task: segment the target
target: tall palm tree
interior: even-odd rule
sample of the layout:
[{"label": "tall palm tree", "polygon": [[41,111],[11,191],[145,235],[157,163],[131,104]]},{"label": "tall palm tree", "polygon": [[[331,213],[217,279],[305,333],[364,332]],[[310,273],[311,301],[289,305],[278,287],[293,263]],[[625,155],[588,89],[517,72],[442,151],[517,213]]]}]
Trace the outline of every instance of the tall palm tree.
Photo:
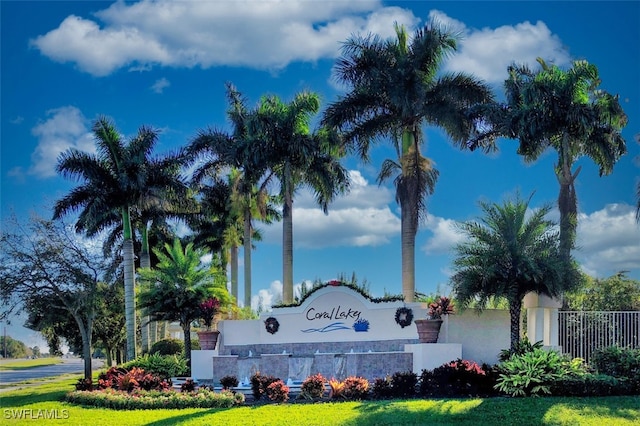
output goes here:
[{"label": "tall palm tree", "polygon": [[258,112],[260,135],[269,166],[280,182],[280,194],[283,204],[283,298],[284,304],[293,302],[293,199],[295,190],[302,186],[308,186],[315,194],[316,200],[326,214],[329,202],[338,194],[345,191],[349,183],[348,173],[339,162],[339,140],[336,134],[325,128],[311,134],[309,122],[318,111],[320,106],[319,96],[314,93],[302,92],[297,94],[291,102],[285,104],[276,96],[263,97]]},{"label": "tall palm tree", "polygon": [[[554,229],[555,224],[545,218],[552,206],[546,205],[536,210],[528,217],[529,200],[523,201],[519,197],[512,201],[508,200],[501,205],[485,203],[479,203],[484,216],[478,221],[471,221],[458,224],[459,229],[468,240],[456,246],[455,251],[457,256],[453,263],[454,273],[450,279],[456,299],[461,306],[467,306],[473,302],[477,302],[477,307],[483,309],[492,298],[505,298],[509,304],[511,349],[515,348],[520,340],[520,317],[523,298],[529,291],[554,297],[571,288],[578,279],[565,280],[563,261],[559,256],[559,234]],[[576,277],[580,274],[573,266],[571,270]]]},{"label": "tall palm tree", "polygon": [[574,169],[575,162],[582,156],[590,157],[598,167],[601,176],[611,173],[616,162],[626,151],[626,143],[620,133],[628,121],[617,97],[599,89],[600,80],[597,67],[585,61],[575,61],[567,71],[553,65],[549,66],[539,57],[540,70],[533,72],[525,66],[509,66],[509,77],[505,83],[507,102],[506,107],[502,108],[502,119],[497,127],[505,135],[519,140],[519,151],[529,163],[535,161],[549,148],[558,152],[558,160],[555,166],[555,173],[560,186],[558,205],[560,213],[560,255],[568,263],[574,246],[577,224],[577,200],[575,182],[581,170],[581,165]]},{"label": "tall palm tree", "polygon": [[191,367],[191,323],[200,317],[200,303],[210,297],[216,297],[221,302],[221,306],[227,306],[231,299],[226,288],[226,280],[223,273],[216,264],[208,265],[203,265],[201,259],[207,253],[203,250],[195,249],[192,242],[183,247],[181,241],[176,238],[172,244],[165,244],[164,250],[153,250],[160,261],[155,270],[147,269],[140,269],[140,275],[142,286],[139,295],[140,306],[148,310],[154,320],[178,321],[183,331],[185,354],[189,368]]},{"label": "tall palm tree", "polygon": [[[347,40],[342,49],[343,55],[337,62],[335,68],[338,80],[350,86],[352,90],[327,108],[323,120],[325,124],[340,128],[347,142],[356,147],[360,156],[366,160],[372,142],[381,137],[396,137],[400,139],[399,165],[402,171],[398,180],[396,197],[401,207],[402,267],[402,289],[406,301],[413,301],[415,297],[415,239],[420,219],[426,216],[424,196],[432,191],[437,175],[420,153],[424,140],[422,130],[424,124],[440,126],[444,130],[455,145],[462,149],[476,149],[475,145],[467,144],[479,124],[469,113],[469,108],[493,100],[490,89],[472,76],[462,73],[440,73],[443,61],[457,49],[457,36],[433,21],[416,31],[410,41],[405,28],[396,24],[396,39],[384,40],[377,36],[353,37]],[[491,143],[482,147],[488,151],[494,147]]]},{"label": "tall palm tree", "polygon": [[[92,125],[98,152],[94,155],[72,149],[65,152],[60,156],[56,170],[65,177],[79,180],[81,184],[64,197],[56,202],[54,210],[54,219],[71,212],[80,211],[76,225],[76,230],[91,235],[95,235],[103,230],[121,226],[123,245],[122,253],[125,288],[125,311],[127,335],[127,359],[133,359],[136,355],[136,313],[134,293],[135,281],[135,270],[132,217],[141,217],[137,212],[151,209],[151,207],[166,204],[167,200],[179,199],[185,187],[176,174],[176,157],[170,156],[164,159],[153,159],[149,157],[157,140],[156,131],[142,125],[135,137],[125,144],[112,121],[105,117],[101,117]],[[146,235],[147,222],[141,229],[143,240]]]},{"label": "tall palm tree", "polygon": [[251,256],[253,227],[252,222],[254,211],[252,207],[256,202],[262,215],[266,215],[265,202],[267,195],[267,187],[271,178],[264,160],[264,153],[256,138],[256,109],[249,109],[246,105],[246,100],[231,83],[227,83],[227,97],[229,104],[227,115],[232,125],[231,133],[213,129],[204,130],[192,141],[186,151],[193,162],[204,155],[205,159],[199,166],[194,174],[193,179],[198,182],[218,174],[223,169],[229,167],[239,170],[242,174],[242,178],[238,184],[238,190],[244,199],[242,205],[243,229],[244,265],[244,306],[251,306]]}]

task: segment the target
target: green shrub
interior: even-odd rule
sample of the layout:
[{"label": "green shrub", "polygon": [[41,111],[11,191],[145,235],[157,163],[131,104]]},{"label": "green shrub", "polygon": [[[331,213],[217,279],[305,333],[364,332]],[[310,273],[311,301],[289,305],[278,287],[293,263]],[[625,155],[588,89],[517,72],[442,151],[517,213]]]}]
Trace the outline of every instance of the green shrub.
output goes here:
[{"label": "green shrub", "polygon": [[184,344],[182,340],[172,338],[168,338],[157,341],[153,344],[149,352],[152,356],[154,354],[163,355],[182,355],[184,351]]},{"label": "green shrub", "polygon": [[591,359],[591,363],[598,373],[620,378],[636,378],[640,379],[640,349],[621,348],[617,346],[610,346],[612,347],[602,348],[595,351]]},{"label": "green shrub", "polygon": [[319,373],[314,375],[307,377],[303,382],[301,386],[301,397],[308,399],[313,399],[320,398],[323,396],[325,389],[325,385],[326,379]]},{"label": "green shrub", "polygon": [[581,359],[571,360],[555,351],[548,351],[538,348],[520,355],[514,355],[498,366],[499,374],[495,388],[504,393],[514,396],[538,395],[551,393],[550,386],[557,380],[572,376],[581,376],[586,374],[586,369]]},{"label": "green shrub", "polygon": [[129,370],[134,367],[141,368],[150,373],[156,374],[165,379],[172,377],[178,377],[186,375],[188,371],[186,361],[183,357],[174,355],[162,355],[156,354],[150,355],[146,354],[122,365],[121,367],[127,370]]},{"label": "green shrub", "polygon": [[159,391],[152,391],[136,390],[131,393],[110,389],[106,389],[102,391],[75,391],[68,393],[65,397],[65,401],[80,405],[119,410],[167,409],[202,408],[227,408],[245,403],[242,394],[234,394],[228,391],[216,392],[206,389],[199,389],[193,393],[182,393],[171,390]]},{"label": "green shrub", "polygon": [[551,386],[551,393],[556,396],[574,396],[585,397],[608,396],[631,395],[636,395],[640,394],[640,381],[636,381],[628,378],[618,378],[606,375],[589,373],[582,376],[570,376],[559,379],[553,382]]},{"label": "green shrub", "polygon": [[289,387],[285,385],[283,381],[278,379],[267,386],[265,393],[271,401],[279,403],[283,403],[287,401],[289,397]]},{"label": "green shrub", "polygon": [[359,377],[348,377],[342,382],[343,384],[342,394],[345,399],[350,400],[361,400],[366,399],[369,389],[369,383],[367,379]]},{"label": "green shrub", "polygon": [[416,388],[418,380],[417,374],[410,371],[405,372],[397,372],[392,375],[391,380],[391,388],[392,396],[401,398],[414,396],[416,392]]},{"label": "green shrub", "polygon": [[503,362],[506,361],[514,355],[522,355],[526,353],[534,351],[536,349],[542,349],[543,345],[543,341],[538,341],[532,344],[526,337],[519,341],[517,345],[512,349],[505,349],[500,351],[499,358],[499,362]]}]

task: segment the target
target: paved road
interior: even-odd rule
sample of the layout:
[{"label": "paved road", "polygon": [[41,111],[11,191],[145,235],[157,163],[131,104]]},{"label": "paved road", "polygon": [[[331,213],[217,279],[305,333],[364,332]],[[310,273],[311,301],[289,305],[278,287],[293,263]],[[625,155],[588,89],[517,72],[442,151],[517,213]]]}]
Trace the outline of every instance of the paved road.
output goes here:
[{"label": "paved road", "polygon": [[[0,371],[0,385],[4,385],[16,383],[28,380],[39,379],[49,377],[53,377],[69,373],[82,373],[84,370],[84,363],[83,359],[73,358],[63,359],[62,363],[54,365],[31,368],[22,370]],[[103,360],[93,360],[92,363],[94,369],[101,368],[103,364]]]}]

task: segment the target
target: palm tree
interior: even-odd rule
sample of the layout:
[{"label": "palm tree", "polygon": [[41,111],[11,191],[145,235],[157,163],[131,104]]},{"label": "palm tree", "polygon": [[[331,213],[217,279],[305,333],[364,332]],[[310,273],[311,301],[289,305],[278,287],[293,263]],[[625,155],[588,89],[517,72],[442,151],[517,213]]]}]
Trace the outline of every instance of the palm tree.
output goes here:
[{"label": "palm tree", "polygon": [[577,224],[577,201],[575,182],[581,170],[581,166],[573,169],[575,163],[581,156],[589,156],[598,167],[601,176],[611,173],[616,162],[627,150],[621,131],[627,123],[627,117],[619,103],[618,98],[598,88],[600,81],[597,67],[585,61],[575,61],[570,69],[564,71],[554,65],[550,66],[539,58],[541,69],[534,73],[525,66],[509,66],[509,77],[505,83],[507,105],[502,109],[504,117],[498,127],[503,135],[519,139],[519,151],[529,163],[535,161],[550,147],[558,152],[558,161],[555,166],[555,173],[560,186],[558,205],[560,213],[560,255],[568,263],[574,246]]},{"label": "palm tree", "polygon": [[[453,263],[454,274],[450,279],[456,299],[461,306],[468,306],[473,303],[480,309],[484,308],[492,298],[505,298],[509,304],[511,349],[515,348],[520,340],[520,316],[523,298],[527,293],[532,292],[554,297],[571,288],[579,280],[575,279],[565,280],[563,272],[564,265],[559,256],[559,237],[553,223],[545,218],[551,208],[550,204],[536,210],[527,218],[530,199],[525,202],[518,197],[514,201],[508,200],[503,205],[479,203],[484,216],[480,221],[472,221],[458,224],[459,229],[468,240],[455,247],[457,257]],[[577,279],[579,273],[574,266],[571,271]]]},{"label": "palm tree", "polygon": [[[343,55],[335,66],[338,80],[351,86],[351,91],[327,108],[322,122],[341,129],[347,142],[354,146],[363,159],[367,160],[371,142],[382,137],[398,138],[400,178],[396,182],[396,197],[401,207],[402,269],[402,289],[406,302],[414,301],[415,296],[415,238],[420,220],[426,216],[424,197],[432,191],[437,176],[429,161],[422,157],[420,149],[424,142],[422,126],[426,124],[442,127],[455,145],[462,149],[476,149],[475,145],[466,144],[480,123],[469,114],[469,108],[493,100],[490,89],[472,76],[464,74],[439,73],[443,61],[457,49],[457,36],[433,21],[415,33],[411,42],[404,27],[395,25],[397,40],[383,40],[377,36],[353,37],[347,40],[343,47]],[[381,176],[387,176],[392,164],[388,163]],[[488,151],[494,147],[491,143],[482,147]]]},{"label": "palm tree", "polygon": [[322,129],[312,134],[309,129],[310,118],[319,111],[320,102],[317,94],[306,92],[297,94],[290,103],[284,103],[276,96],[267,96],[262,99],[258,114],[260,133],[268,165],[280,182],[280,196],[283,202],[283,300],[284,304],[293,302],[293,198],[295,190],[304,185],[313,190],[316,200],[326,214],[329,202],[339,193],[343,192],[348,188],[349,180],[347,171],[338,163],[339,141],[336,134],[326,129]]},{"label": "palm tree", "polygon": [[267,196],[267,189],[271,176],[268,172],[261,147],[256,138],[256,125],[255,118],[256,110],[250,110],[246,105],[246,101],[233,85],[227,82],[227,97],[230,105],[227,114],[232,124],[232,130],[230,134],[219,130],[209,129],[202,131],[190,144],[187,150],[192,162],[203,155],[207,158],[198,168],[194,174],[193,181],[200,182],[217,174],[226,167],[234,168],[241,172],[243,178],[238,181],[238,190],[244,199],[242,206],[242,211],[244,259],[244,306],[251,306],[251,255],[254,211],[252,206],[257,205],[262,217],[266,216],[265,203]]},{"label": "palm tree", "polygon": [[182,243],[176,238],[172,244],[164,244],[164,250],[153,249],[159,260],[155,270],[147,269],[140,269],[140,275],[142,284],[139,296],[140,306],[146,309],[154,320],[178,321],[184,333],[184,341],[185,355],[189,368],[191,364],[191,323],[200,317],[200,303],[211,296],[219,299],[222,306],[227,306],[231,300],[226,288],[226,280],[222,271],[214,264],[207,266],[202,264],[201,258],[206,255],[206,251],[193,248],[193,243],[189,243],[183,248]]},{"label": "palm tree", "polygon": [[157,139],[157,132],[143,125],[127,145],[123,142],[113,122],[101,116],[93,126],[98,151],[95,156],[72,148],[62,154],[57,165],[57,171],[64,176],[78,180],[81,184],[55,203],[54,219],[75,211],[80,211],[76,224],[76,230],[93,236],[107,229],[112,229],[111,242],[115,241],[121,231],[125,290],[125,311],[127,334],[127,360],[136,357],[136,314],[134,293],[135,277],[133,218],[139,218],[143,247],[148,246],[147,229],[149,218],[157,216],[159,210],[165,209],[169,202],[185,199],[186,187],[178,176],[180,158],[177,154],[154,160],[150,156]]}]

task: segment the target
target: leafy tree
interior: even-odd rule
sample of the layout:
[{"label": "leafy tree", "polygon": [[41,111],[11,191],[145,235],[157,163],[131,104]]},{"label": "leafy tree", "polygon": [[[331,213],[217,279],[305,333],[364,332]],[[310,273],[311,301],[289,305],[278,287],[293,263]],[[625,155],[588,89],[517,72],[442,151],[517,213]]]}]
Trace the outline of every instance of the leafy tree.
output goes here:
[{"label": "leafy tree", "polygon": [[4,336],[0,336],[0,349],[3,357],[10,358],[23,358],[27,356],[27,346],[21,341],[14,339],[10,336],[6,336],[2,335]]},{"label": "leafy tree", "polygon": [[[189,243],[183,248],[182,243],[176,238],[172,245],[166,243],[163,250],[153,249],[156,255],[160,261],[155,269],[140,269],[140,275],[142,284],[139,295],[140,306],[146,308],[154,320],[178,321],[184,333],[184,348],[191,348],[191,323],[201,317],[199,304],[209,297],[217,297],[222,306],[228,306],[231,302],[231,298],[226,288],[226,281],[225,274],[214,264],[207,266],[202,264],[202,259],[207,253],[203,250],[194,248],[193,243]],[[191,366],[191,354],[189,350],[184,350],[188,365]]]},{"label": "leafy tree", "polygon": [[586,276],[579,288],[572,292],[565,295],[565,301],[568,305],[569,309],[575,310],[592,311],[640,311],[640,281],[629,278],[626,271],[621,271],[607,278],[602,279]]},{"label": "leafy tree", "polygon": [[[379,183],[395,173],[396,199],[401,208],[402,272],[402,291],[407,302],[415,299],[415,238],[420,220],[426,217],[426,196],[433,192],[437,174],[430,161],[420,153],[425,141],[422,130],[424,124],[442,127],[456,147],[463,149],[474,149],[478,146],[467,143],[476,132],[479,123],[471,114],[471,107],[492,101],[491,90],[472,76],[462,73],[454,74],[441,72],[442,62],[457,49],[457,36],[433,20],[415,32],[411,41],[404,27],[396,25],[396,40],[384,40],[377,36],[350,37],[342,47],[343,56],[336,63],[337,80],[351,87],[351,91],[329,106],[324,114],[323,123],[340,128],[348,146],[355,146],[360,156],[366,160],[372,142],[383,137],[391,137],[398,152],[398,159],[395,163],[385,162],[379,177]],[[482,147],[488,151],[494,144],[487,144]]]},{"label": "leafy tree", "polygon": [[97,288],[105,269],[101,257],[89,248],[87,242],[82,240],[60,221],[47,221],[34,216],[27,227],[23,226],[15,218],[2,234],[0,241],[3,248],[0,258],[0,296],[3,302],[3,315],[23,309],[25,301],[38,299],[48,301],[42,309],[64,312],[74,318],[76,327],[75,334],[81,336],[85,378],[91,378],[91,362],[93,326],[96,314]]},{"label": "leafy tree", "polygon": [[327,129],[321,129],[312,133],[310,129],[310,119],[318,112],[320,104],[319,96],[314,93],[303,92],[296,94],[292,102],[284,103],[276,95],[262,97],[257,116],[261,145],[269,167],[280,182],[280,198],[283,204],[283,303],[293,303],[293,201],[295,190],[305,185],[313,191],[317,202],[326,214],[328,210],[328,205],[338,194],[346,191],[349,185],[348,173],[339,162],[339,140],[336,134]]},{"label": "leafy tree", "polygon": [[124,284],[121,281],[110,284],[100,282],[97,289],[99,296],[97,308],[97,314],[94,326],[94,334],[96,341],[101,343],[105,351],[107,366],[112,366],[115,353],[126,341],[126,323],[124,313]]},{"label": "leafy tree", "polygon": [[597,67],[583,60],[575,61],[570,69],[563,70],[554,65],[548,65],[539,57],[541,68],[535,73],[525,66],[509,66],[509,77],[505,83],[507,103],[500,111],[497,127],[503,135],[519,140],[519,153],[529,162],[535,161],[549,148],[555,150],[559,156],[554,170],[560,186],[558,201],[560,216],[560,256],[569,265],[577,227],[577,199],[575,183],[582,167],[573,168],[579,157],[587,156],[597,165],[601,176],[611,173],[617,160],[626,153],[626,144],[620,132],[627,125],[627,117],[619,102],[618,95],[614,96],[599,88],[600,81]]},{"label": "leafy tree", "polygon": [[525,202],[518,197],[514,200],[507,200],[503,205],[480,203],[481,210],[484,214],[480,221],[471,221],[458,224],[459,229],[468,240],[456,246],[455,251],[457,256],[453,263],[452,287],[457,302],[465,308],[475,301],[477,309],[483,309],[492,298],[503,297],[508,301],[510,314],[510,329],[511,349],[515,348],[520,340],[520,317],[523,298],[529,291],[554,297],[575,286],[578,281],[578,270],[572,267],[573,277],[568,281],[563,274],[563,262],[559,256],[559,237],[552,222],[544,218],[552,208],[548,205],[534,211],[527,217],[530,198]]}]

